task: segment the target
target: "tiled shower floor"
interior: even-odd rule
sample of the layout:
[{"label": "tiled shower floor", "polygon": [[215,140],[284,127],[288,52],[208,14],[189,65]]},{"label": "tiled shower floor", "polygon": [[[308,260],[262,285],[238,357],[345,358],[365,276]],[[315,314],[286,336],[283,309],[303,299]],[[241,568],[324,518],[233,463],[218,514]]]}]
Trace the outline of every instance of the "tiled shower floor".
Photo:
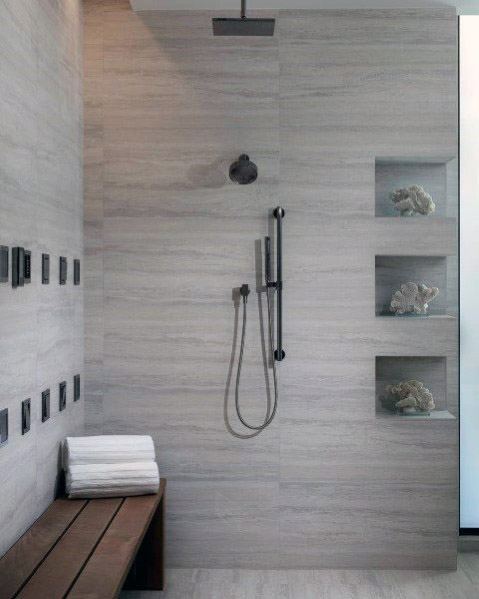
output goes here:
[{"label": "tiled shower floor", "polygon": [[126,592],[121,595],[121,599],[479,599],[479,554],[465,553],[458,556],[458,570],[454,572],[430,571],[328,570],[286,570],[276,571],[246,570],[205,570],[177,569],[168,571],[168,589],[165,593],[143,592]]}]

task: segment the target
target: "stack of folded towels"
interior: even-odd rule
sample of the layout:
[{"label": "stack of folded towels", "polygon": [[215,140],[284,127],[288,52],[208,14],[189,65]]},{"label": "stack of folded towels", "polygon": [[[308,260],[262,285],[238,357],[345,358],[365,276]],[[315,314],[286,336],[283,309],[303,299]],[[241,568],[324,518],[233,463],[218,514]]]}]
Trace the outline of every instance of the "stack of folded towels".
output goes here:
[{"label": "stack of folded towels", "polygon": [[157,493],[159,488],[159,473],[157,464],[155,460],[155,450],[151,436],[124,435],[108,435],[106,436],[74,437],[66,437],[63,446],[63,465],[66,475],[66,493],[69,498],[90,498],[141,495]]}]

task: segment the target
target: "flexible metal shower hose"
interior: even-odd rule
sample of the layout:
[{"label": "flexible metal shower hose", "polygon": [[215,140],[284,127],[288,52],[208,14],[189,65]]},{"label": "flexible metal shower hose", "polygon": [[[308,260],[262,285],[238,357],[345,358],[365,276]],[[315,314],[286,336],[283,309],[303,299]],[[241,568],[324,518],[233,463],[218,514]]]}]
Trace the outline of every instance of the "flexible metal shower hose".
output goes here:
[{"label": "flexible metal shower hose", "polygon": [[255,431],[263,431],[273,420],[277,411],[278,399],[278,389],[276,365],[274,355],[274,346],[272,328],[272,315],[270,293],[270,289],[266,288],[267,306],[268,316],[269,343],[273,364],[272,362],[274,393],[274,397],[273,408],[270,414],[270,409],[269,402],[264,422],[260,425],[256,426],[249,424],[243,417],[241,413],[240,406],[239,390],[244,351],[245,340],[247,319],[247,298],[243,296],[243,318],[241,342],[237,370],[235,390],[235,402],[237,415],[242,424],[249,429]]}]

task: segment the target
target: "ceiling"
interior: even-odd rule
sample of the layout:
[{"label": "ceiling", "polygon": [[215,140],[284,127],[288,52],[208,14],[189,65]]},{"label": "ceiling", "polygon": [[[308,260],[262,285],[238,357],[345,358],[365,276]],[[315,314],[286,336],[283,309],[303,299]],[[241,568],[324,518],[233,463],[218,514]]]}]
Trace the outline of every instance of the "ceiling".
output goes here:
[{"label": "ceiling", "polygon": [[[252,9],[298,9],[369,8],[410,8],[450,6],[455,7],[459,14],[479,14],[479,0],[250,0],[247,5]],[[219,10],[239,10],[241,0],[129,0],[134,11],[153,10]]]}]

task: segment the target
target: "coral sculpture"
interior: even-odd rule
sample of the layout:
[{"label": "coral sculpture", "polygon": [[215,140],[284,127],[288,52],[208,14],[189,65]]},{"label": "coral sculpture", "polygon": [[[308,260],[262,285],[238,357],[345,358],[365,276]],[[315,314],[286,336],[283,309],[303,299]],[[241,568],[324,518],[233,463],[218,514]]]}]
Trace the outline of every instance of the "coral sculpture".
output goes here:
[{"label": "coral sculpture", "polygon": [[401,315],[409,313],[420,314],[426,314],[430,303],[438,294],[440,290],[436,287],[429,287],[423,283],[419,284],[412,282],[401,285],[400,290],[395,291],[392,297],[389,310],[397,315]]},{"label": "coral sculpture", "polygon": [[392,406],[390,401],[388,408],[394,408],[405,413],[425,412],[428,413],[435,408],[434,400],[431,392],[420,382],[415,380],[401,381],[396,385],[390,385],[386,387],[386,392],[392,400]]},{"label": "coral sculpture", "polygon": [[391,193],[391,199],[394,204],[395,209],[399,211],[402,216],[411,216],[416,213],[423,215],[429,215],[435,211],[435,204],[430,196],[421,185],[413,185],[407,188],[400,188]]}]

